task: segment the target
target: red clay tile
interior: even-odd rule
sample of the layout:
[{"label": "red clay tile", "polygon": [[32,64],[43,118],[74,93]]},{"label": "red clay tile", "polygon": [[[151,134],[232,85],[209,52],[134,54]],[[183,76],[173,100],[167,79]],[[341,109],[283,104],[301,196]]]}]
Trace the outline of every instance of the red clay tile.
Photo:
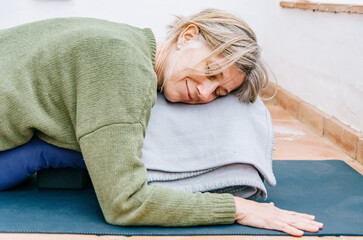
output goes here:
[{"label": "red clay tile", "polygon": [[[20,233],[10,233],[12,234],[6,233],[1,233],[0,235],[0,239],[3,240],[103,240],[102,236],[90,235],[69,234],[40,234],[34,233],[30,234]],[[122,240],[127,238],[125,237],[126,238],[121,237],[118,237],[118,240]]]},{"label": "red clay tile", "polygon": [[[49,234],[0,234],[1,240],[79,240],[77,239],[84,240],[127,240],[125,239],[134,240],[296,240],[296,237],[286,236],[134,236],[130,237],[120,236],[109,236],[107,235],[103,236],[87,235]],[[363,237],[332,237],[334,236],[326,237],[302,237],[297,239],[306,240],[363,240]]]},{"label": "red clay tile", "polygon": [[351,5],[349,11],[350,9],[350,13],[363,14],[363,5]]},{"label": "red clay tile", "polygon": [[[303,237],[299,238],[288,236],[184,236],[162,237],[154,237],[140,236],[136,236],[134,237],[130,237],[130,240],[294,240],[298,239],[305,240],[342,240],[341,238],[337,237],[323,237],[325,238],[317,237]],[[115,236],[111,236],[106,239],[115,240],[120,240]]]},{"label": "red clay tile", "polygon": [[319,4],[319,6],[318,10],[324,12],[332,12],[334,13],[343,12],[347,13],[350,12],[350,6],[347,4],[327,4],[323,3],[325,4]]},{"label": "red clay tile", "polygon": [[[155,237],[139,236],[135,236],[130,238],[130,240],[267,240],[270,238],[263,238],[265,237],[260,238],[256,238],[256,236],[180,236],[160,237]],[[111,240],[119,240],[116,238],[108,238]]]},{"label": "red clay tile", "polygon": [[[342,236],[342,240],[363,240],[363,237],[361,236],[362,237],[352,236]],[[322,238],[321,240],[323,240]]]},{"label": "red clay tile", "polygon": [[314,107],[309,104],[305,103],[301,102],[303,103],[300,103],[299,108],[298,118],[303,122],[314,130],[320,135],[323,135],[324,125],[324,119],[328,117],[328,115]]},{"label": "red clay tile", "polygon": [[301,2],[280,1],[280,6],[284,8],[295,8],[304,10],[308,10],[324,12],[339,13],[348,13],[363,14],[363,5],[338,4],[322,3]]},{"label": "red clay tile", "polygon": [[292,136],[288,137],[275,137],[275,149],[276,149],[273,153],[273,159],[280,160],[318,160],[335,159],[347,161],[353,161],[350,157],[344,153],[327,141],[322,137],[313,137],[295,138]]},{"label": "red clay tile", "polygon": [[298,117],[298,111],[301,100],[289,93],[287,91],[280,88],[279,88],[278,92],[276,96],[276,100],[279,105],[284,109],[288,111],[290,114],[296,118]]},{"label": "red clay tile", "polygon": [[312,10],[314,11],[319,9],[319,5],[318,3],[302,2],[296,2],[296,8],[307,10]]},{"label": "red clay tile", "polygon": [[327,118],[324,122],[324,136],[326,137],[339,147],[345,152],[352,158],[355,159],[356,157],[357,146],[358,138],[358,133],[349,127],[343,124],[337,120],[333,118]]},{"label": "red clay tile", "polygon": [[275,137],[293,137],[294,139],[310,137],[317,137],[317,135],[307,127],[297,120],[288,120],[290,121],[282,120],[273,120],[273,125]]},{"label": "red clay tile", "polygon": [[[87,235],[49,234],[0,234],[1,240],[79,240],[127,240],[125,239],[134,240],[296,240],[296,237],[284,236],[134,236],[130,237],[122,236],[109,236],[107,235],[103,236]],[[302,237],[297,239],[306,240],[363,240],[363,237],[344,237],[344,239],[340,237]]]},{"label": "red clay tile", "polygon": [[359,163],[363,164],[363,138],[359,138],[358,140],[357,147],[357,158],[356,158],[358,162],[361,162]]},{"label": "red clay tile", "polygon": [[280,1],[280,6],[286,8],[294,8],[296,7],[296,3],[295,2],[285,1]]},{"label": "red clay tile", "polygon": [[268,109],[270,113],[272,120],[272,121],[281,120],[290,120],[295,121],[295,117],[294,119],[287,111],[283,110],[280,106],[268,103],[267,102],[266,106]]}]

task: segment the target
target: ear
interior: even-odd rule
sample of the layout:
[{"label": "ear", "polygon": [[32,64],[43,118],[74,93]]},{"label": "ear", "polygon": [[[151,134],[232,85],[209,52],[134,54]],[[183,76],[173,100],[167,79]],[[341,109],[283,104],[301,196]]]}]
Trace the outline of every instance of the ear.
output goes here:
[{"label": "ear", "polygon": [[182,45],[188,42],[189,41],[193,40],[197,40],[198,38],[199,32],[199,28],[194,24],[190,24],[180,35],[177,43]]}]

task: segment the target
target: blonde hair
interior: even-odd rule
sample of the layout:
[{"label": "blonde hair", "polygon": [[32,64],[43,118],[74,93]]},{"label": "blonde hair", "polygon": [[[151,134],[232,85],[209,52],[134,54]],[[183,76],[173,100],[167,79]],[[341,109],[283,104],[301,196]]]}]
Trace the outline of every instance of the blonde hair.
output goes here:
[{"label": "blonde hair", "polygon": [[174,24],[169,25],[169,30],[166,41],[167,48],[172,48],[177,42],[180,35],[189,25],[194,24],[199,28],[199,32],[207,45],[213,49],[212,53],[203,60],[216,56],[221,55],[225,57],[223,61],[213,65],[220,68],[213,67],[211,72],[207,75],[215,75],[234,65],[241,71],[247,75],[242,85],[233,91],[238,97],[241,102],[255,102],[260,90],[268,84],[268,73],[265,65],[261,58],[261,50],[257,43],[256,36],[252,29],[242,20],[232,14],[216,9],[206,9],[196,14],[188,17],[178,16]]}]

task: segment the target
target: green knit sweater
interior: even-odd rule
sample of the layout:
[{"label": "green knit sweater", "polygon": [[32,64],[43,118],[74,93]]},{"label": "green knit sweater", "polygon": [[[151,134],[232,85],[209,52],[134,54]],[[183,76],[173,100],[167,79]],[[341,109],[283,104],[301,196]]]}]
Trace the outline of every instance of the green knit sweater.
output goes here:
[{"label": "green knit sweater", "polygon": [[68,18],[64,19],[52,19],[23,25],[0,31],[0,152],[27,143],[35,133],[40,139],[54,145],[82,152],[104,215],[107,222],[118,225],[142,225],[187,226],[207,224],[230,224],[234,222],[235,205],[231,194],[186,193],[159,186],[148,186],[146,179],[147,172],[140,158],[145,132],[152,107],[156,101],[157,79],[154,70],[156,45],[154,37],[150,29],[141,29],[122,24],[102,20],[82,18]]}]

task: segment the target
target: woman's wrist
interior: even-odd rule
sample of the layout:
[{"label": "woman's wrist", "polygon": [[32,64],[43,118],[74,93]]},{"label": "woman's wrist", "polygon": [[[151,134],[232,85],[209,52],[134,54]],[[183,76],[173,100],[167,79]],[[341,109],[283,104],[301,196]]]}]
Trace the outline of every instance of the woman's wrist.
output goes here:
[{"label": "woman's wrist", "polygon": [[244,199],[244,198],[234,196],[235,203],[236,207],[236,213],[235,220],[241,220],[246,216],[248,215],[249,208],[250,202],[254,202],[253,201]]}]

